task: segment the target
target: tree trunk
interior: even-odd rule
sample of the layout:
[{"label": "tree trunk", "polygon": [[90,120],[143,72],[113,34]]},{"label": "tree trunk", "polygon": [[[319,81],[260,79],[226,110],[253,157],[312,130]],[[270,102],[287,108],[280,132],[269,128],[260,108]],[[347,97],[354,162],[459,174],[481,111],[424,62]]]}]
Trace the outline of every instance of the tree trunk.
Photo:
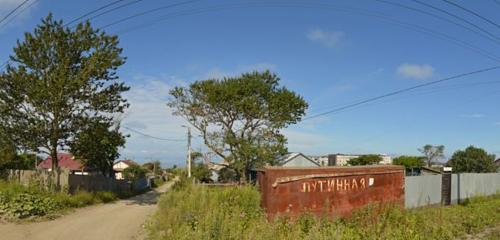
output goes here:
[{"label": "tree trunk", "polygon": [[56,190],[59,191],[60,189],[60,171],[58,162],[57,145],[57,140],[55,144],[53,142],[52,146],[53,145],[51,150],[52,166],[52,173],[53,175],[55,171],[56,177]]},{"label": "tree trunk", "polygon": [[246,174],[246,169],[240,169],[239,171],[240,177],[239,182],[241,185],[245,185],[247,183]]}]

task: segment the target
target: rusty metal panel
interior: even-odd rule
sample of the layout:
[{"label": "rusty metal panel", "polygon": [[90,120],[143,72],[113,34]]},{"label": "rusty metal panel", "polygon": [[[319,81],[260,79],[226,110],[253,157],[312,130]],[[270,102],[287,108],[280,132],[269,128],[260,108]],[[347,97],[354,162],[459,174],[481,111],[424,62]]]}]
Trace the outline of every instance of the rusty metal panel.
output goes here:
[{"label": "rusty metal panel", "polygon": [[359,166],[354,167],[329,167],[291,168],[267,167],[258,171],[258,181],[261,193],[261,204],[270,218],[280,215],[297,216],[306,212],[318,215],[347,216],[351,214],[352,210],[360,208],[371,203],[391,203],[404,207],[404,168],[400,166]]}]

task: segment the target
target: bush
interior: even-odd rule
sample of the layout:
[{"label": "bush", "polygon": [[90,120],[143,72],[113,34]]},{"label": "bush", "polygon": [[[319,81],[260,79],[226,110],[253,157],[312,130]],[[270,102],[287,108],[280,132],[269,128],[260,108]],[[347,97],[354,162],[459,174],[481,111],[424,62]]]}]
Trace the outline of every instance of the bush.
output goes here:
[{"label": "bush", "polygon": [[36,216],[43,216],[60,212],[65,209],[72,208],[82,207],[98,203],[107,203],[117,199],[117,195],[111,192],[101,192],[91,193],[84,191],[79,191],[73,195],[61,192],[55,193],[44,190],[33,186],[27,187],[14,183],[0,181],[0,216],[9,219],[21,219]]},{"label": "bush", "polygon": [[13,196],[9,199],[8,195],[0,195],[0,213],[1,213],[10,217],[20,218],[20,219],[32,216],[43,216],[56,210],[60,208],[56,201],[48,197],[39,196],[26,193],[21,193]]}]

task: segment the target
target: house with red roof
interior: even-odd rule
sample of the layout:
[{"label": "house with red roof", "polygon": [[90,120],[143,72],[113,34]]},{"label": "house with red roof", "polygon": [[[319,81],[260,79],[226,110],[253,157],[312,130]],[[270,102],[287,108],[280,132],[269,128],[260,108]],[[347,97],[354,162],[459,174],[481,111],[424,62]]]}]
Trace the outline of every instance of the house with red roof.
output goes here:
[{"label": "house with red roof", "polygon": [[138,165],[137,163],[132,160],[120,160],[116,162],[115,162],[113,166],[113,169],[115,173],[115,178],[118,180],[124,179],[123,175],[123,171],[127,168],[133,165]]},{"label": "house with red roof", "polygon": [[[88,175],[88,170],[81,162],[76,159],[75,159],[73,155],[69,153],[58,153],[58,164],[61,169],[66,169],[70,170],[71,173],[79,175]],[[39,169],[45,169],[51,171],[52,171],[52,158],[53,157],[49,156],[47,158],[39,163],[38,166]]]}]

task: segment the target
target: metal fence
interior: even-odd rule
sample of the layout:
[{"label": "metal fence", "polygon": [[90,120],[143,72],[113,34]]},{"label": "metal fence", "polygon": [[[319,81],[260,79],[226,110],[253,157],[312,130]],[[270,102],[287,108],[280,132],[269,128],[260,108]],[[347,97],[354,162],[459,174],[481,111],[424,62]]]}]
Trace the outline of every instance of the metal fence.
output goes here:
[{"label": "metal fence", "polygon": [[[468,198],[475,196],[486,196],[498,193],[500,193],[500,173],[466,173],[462,174],[452,174],[451,191],[451,199],[452,203],[456,203]],[[411,208],[441,204],[442,179],[442,175],[429,175],[425,176],[411,176],[405,178],[405,208]]]}]

